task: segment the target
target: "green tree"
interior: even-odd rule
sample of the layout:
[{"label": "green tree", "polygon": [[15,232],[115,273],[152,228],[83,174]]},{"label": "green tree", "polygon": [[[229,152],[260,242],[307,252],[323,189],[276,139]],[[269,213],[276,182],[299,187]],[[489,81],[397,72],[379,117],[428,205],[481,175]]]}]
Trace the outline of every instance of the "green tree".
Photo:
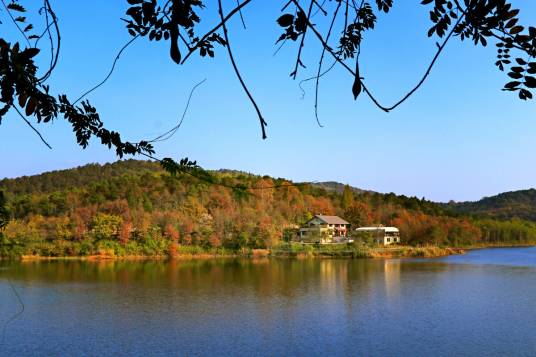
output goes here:
[{"label": "green tree", "polygon": [[7,208],[7,204],[4,193],[0,190],[0,234],[3,229],[7,226],[9,219],[10,214]]},{"label": "green tree", "polygon": [[294,240],[298,233],[298,229],[294,228],[285,228],[283,231],[282,240],[285,242],[290,242]]},{"label": "green tree", "polygon": [[342,199],[342,205],[343,209],[347,210],[354,202],[354,195],[353,191],[349,185],[345,185],[343,190]]},{"label": "green tree", "polygon": [[93,236],[96,240],[110,240],[118,238],[122,223],[122,218],[118,216],[106,214],[99,213],[93,220],[91,225],[92,227],[91,231]]},{"label": "green tree", "polygon": [[249,236],[247,232],[241,232],[238,234],[237,241],[237,247],[241,249],[242,249],[247,247],[249,243]]}]

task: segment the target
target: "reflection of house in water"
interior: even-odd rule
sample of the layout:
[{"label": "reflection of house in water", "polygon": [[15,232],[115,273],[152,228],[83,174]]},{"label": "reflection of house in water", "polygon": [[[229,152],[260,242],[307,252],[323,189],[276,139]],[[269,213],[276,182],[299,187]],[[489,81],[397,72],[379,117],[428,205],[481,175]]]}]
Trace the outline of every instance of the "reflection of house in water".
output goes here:
[{"label": "reflection of house in water", "polygon": [[388,299],[393,299],[397,298],[400,293],[400,276],[401,264],[399,260],[392,260],[386,259],[384,262],[384,269],[385,289],[386,295]]},{"label": "reflection of house in water", "polygon": [[339,261],[331,260],[322,260],[319,262],[320,266],[319,277],[320,275],[320,287],[319,291],[321,295],[330,299],[336,298],[337,296],[341,296],[341,292],[345,290],[348,283],[348,262],[343,260]]}]

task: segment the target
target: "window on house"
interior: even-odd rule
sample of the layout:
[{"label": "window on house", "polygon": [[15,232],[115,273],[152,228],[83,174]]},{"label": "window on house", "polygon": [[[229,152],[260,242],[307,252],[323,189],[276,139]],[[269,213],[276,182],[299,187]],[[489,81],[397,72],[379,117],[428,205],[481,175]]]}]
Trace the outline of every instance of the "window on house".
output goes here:
[{"label": "window on house", "polygon": [[386,242],[390,242],[390,238],[385,239],[388,241]]}]

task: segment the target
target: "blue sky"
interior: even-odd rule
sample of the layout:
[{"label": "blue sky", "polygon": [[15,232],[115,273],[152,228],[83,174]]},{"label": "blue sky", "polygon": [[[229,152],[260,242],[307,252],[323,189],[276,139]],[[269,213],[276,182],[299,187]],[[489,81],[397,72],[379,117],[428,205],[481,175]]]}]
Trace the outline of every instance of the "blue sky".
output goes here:
[{"label": "blue sky", "polygon": [[[286,46],[274,57],[275,41],[281,31],[275,23],[283,1],[257,1],[244,12],[248,28],[244,32],[237,17],[231,24],[234,51],[244,77],[262,109],[269,124],[267,140],[261,140],[259,124],[254,111],[234,75],[223,48],[218,48],[215,59],[192,58],[185,66],[177,66],[169,59],[167,43],[157,44],[138,39],[122,56],[112,77],[103,87],[89,96],[108,128],[120,131],[126,139],[134,141],[153,137],[174,126],[180,118],[191,88],[202,79],[208,79],[195,93],[183,126],[172,139],[156,146],[159,157],[192,158],[207,169],[228,168],[302,181],[337,181],[365,189],[424,197],[435,200],[474,200],[501,192],[536,186],[535,143],[536,133],[535,102],[522,102],[513,95],[500,90],[508,78],[494,68],[495,47],[482,48],[453,39],[421,90],[397,110],[388,114],[381,112],[363,95],[354,102],[351,92],[352,80],[340,69],[332,71],[321,84],[320,118],[325,127],[317,126],[313,111],[314,87],[312,81],[305,85],[304,98],[297,82],[290,79],[297,49],[296,45]],[[106,74],[117,51],[129,38],[121,19],[126,8],[124,1],[94,0],[87,6],[78,1],[56,0],[55,5],[62,29],[62,52],[57,69],[50,81],[53,93],[66,93],[73,99],[101,80]],[[367,34],[361,56],[361,70],[367,84],[383,102],[393,103],[420,79],[435,50],[435,40],[425,36],[429,26],[428,9],[414,1],[396,1],[391,13],[379,17],[376,31]],[[69,127],[61,120],[39,128],[54,148],[49,151],[16,116],[9,114],[0,125],[0,152],[3,156],[0,177],[14,177],[97,162],[115,161],[114,153],[94,142],[86,151],[79,148]],[[304,50],[307,69],[300,73],[305,78],[314,73],[320,49],[311,40]],[[513,3],[521,8],[523,22],[536,24],[536,3],[519,0]],[[208,0],[207,20],[214,18],[215,6]],[[11,24],[6,22],[0,28],[15,38]],[[41,60],[46,63],[48,54],[42,53]],[[325,22],[318,16],[319,26]]]}]

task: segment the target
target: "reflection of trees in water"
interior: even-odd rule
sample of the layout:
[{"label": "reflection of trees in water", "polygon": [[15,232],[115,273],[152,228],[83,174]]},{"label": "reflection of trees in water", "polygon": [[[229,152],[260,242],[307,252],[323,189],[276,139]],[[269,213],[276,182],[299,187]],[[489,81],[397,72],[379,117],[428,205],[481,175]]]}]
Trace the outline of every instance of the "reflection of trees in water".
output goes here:
[{"label": "reflection of trees in water", "polygon": [[212,320],[255,321],[260,325],[254,327],[264,336],[271,336],[276,331],[286,331],[291,334],[298,333],[295,321],[309,321],[323,332],[344,333],[361,325],[367,319],[388,318],[404,293],[403,276],[407,273],[416,284],[414,273],[430,273],[427,279],[439,279],[447,264],[415,263],[394,260],[346,259],[227,259],[179,261],[101,261],[97,262],[79,261],[0,262],[0,286],[5,287],[9,277],[19,288],[23,299],[31,305],[64,304],[75,313],[83,315],[88,306],[104,307],[128,322],[134,316],[160,314],[171,320],[179,319],[195,324],[200,315]]},{"label": "reflection of trees in water", "polygon": [[395,260],[379,260],[281,259],[211,259],[207,260],[175,261],[101,261],[97,262],[79,261],[42,261],[11,263],[3,262],[0,268],[0,281],[10,278],[15,282],[24,282],[31,287],[32,283],[54,285],[69,284],[93,286],[97,284],[127,292],[131,288],[143,295],[167,291],[172,294],[202,297],[213,295],[223,296],[240,301],[240,296],[246,295],[261,301],[276,298],[290,309],[301,300],[305,303],[311,299],[317,299],[323,301],[339,301],[346,304],[347,308],[352,308],[356,303],[373,301],[381,296],[389,300],[396,299],[401,289],[401,276],[408,271],[431,271],[436,273],[447,269],[448,265],[439,263],[414,263]]}]

